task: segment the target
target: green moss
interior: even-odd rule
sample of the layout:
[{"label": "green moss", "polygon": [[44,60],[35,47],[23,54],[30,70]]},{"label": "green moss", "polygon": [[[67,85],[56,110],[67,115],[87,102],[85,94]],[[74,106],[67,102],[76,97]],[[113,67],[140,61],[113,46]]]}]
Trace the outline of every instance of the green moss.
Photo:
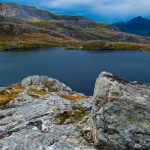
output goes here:
[{"label": "green moss", "polygon": [[150,118],[149,120],[145,120],[140,126],[141,128],[148,127],[146,126],[150,127]]},{"label": "green moss", "polygon": [[143,119],[144,115],[143,114],[139,114],[136,116],[131,117],[130,122],[130,123],[134,123],[139,122]]},{"label": "green moss", "polygon": [[126,108],[126,110],[129,110],[134,109],[134,106],[129,103],[128,101],[125,101],[121,104],[123,104],[124,108]]},{"label": "green moss", "polygon": [[67,123],[77,123],[81,122],[82,124],[86,124],[87,122],[84,118],[89,112],[90,111],[83,109],[85,108],[79,107],[77,108],[73,108],[73,110],[68,111],[64,111],[63,113],[58,115],[55,120],[55,124],[59,124],[60,125],[66,122],[66,120],[70,121]]},{"label": "green moss", "polygon": [[44,82],[43,84],[45,88],[48,88],[49,92],[58,92],[58,89],[56,88],[54,88],[54,86],[56,83],[56,81],[46,81],[48,82]]}]

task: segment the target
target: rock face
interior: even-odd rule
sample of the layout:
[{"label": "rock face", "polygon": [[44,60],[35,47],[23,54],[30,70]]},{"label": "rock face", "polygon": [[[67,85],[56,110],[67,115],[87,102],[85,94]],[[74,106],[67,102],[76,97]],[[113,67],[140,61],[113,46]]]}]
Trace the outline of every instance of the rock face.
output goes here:
[{"label": "rock face", "polygon": [[95,93],[94,91],[93,101],[94,103],[92,111],[93,116],[93,120],[96,131],[97,139],[98,141],[103,143],[111,149],[150,149],[150,90],[149,86],[130,83],[127,81],[119,78],[107,73],[102,73],[96,82]]},{"label": "rock face", "polygon": [[[20,92],[16,98],[5,105],[1,106],[0,113],[0,149],[5,150],[7,149],[12,150],[18,149],[39,150],[43,149],[52,150],[54,149],[59,150],[72,150],[76,149],[77,150],[83,147],[85,149],[94,149],[90,145],[82,136],[81,130],[81,126],[86,120],[86,115],[90,113],[91,106],[86,96],[72,91],[70,88],[56,80],[45,76],[31,76],[33,77],[28,77],[23,80],[20,85],[14,85],[4,90],[9,92],[13,89],[19,89],[20,87]],[[83,101],[80,99],[85,99],[87,100]],[[81,125],[77,125],[80,121]],[[80,103],[76,101],[81,100]]]},{"label": "rock face", "polygon": [[[0,149],[5,150],[14,150],[18,149],[33,150],[40,150],[44,149],[49,150],[96,150],[105,149],[114,150],[123,149],[127,150],[132,149],[144,149],[146,150],[150,148],[150,89],[148,85],[140,85],[136,83],[131,83],[112,75],[113,74],[102,72],[96,82],[95,89],[93,97],[88,97],[82,94],[74,92],[64,84],[59,82],[60,81],[44,76],[33,76],[25,78],[20,83],[3,88],[0,89],[0,102],[2,101],[0,108]],[[10,96],[5,105],[4,103],[4,99],[8,98],[8,94]]]}]

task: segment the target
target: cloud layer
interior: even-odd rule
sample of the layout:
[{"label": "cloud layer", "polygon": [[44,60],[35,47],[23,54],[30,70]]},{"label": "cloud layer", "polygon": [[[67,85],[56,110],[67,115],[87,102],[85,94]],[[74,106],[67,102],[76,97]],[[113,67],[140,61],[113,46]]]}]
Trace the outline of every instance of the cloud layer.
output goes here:
[{"label": "cloud layer", "polygon": [[42,8],[48,9],[57,12],[67,13],[84,15],[97,18],[110,22],[121,20],[126,20],[130,18],[138,16],[149,17],[150,15],[150,0],[41,0],[43,1],[35,0],[0,0],[0,1],[22,3],[22,4],[33,5],[37,7]]}]

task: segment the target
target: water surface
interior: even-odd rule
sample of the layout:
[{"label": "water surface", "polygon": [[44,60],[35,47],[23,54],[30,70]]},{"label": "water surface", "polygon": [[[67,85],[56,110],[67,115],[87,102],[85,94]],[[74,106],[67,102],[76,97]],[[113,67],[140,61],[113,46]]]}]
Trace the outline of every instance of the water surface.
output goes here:
[{"label": "water surface", "polygon": [[69,86],[74,90],[90,95],[94,93],[93,92],[95,81],[101,71],[106,71],[111,72],[117,75],[132,81],[150,82],[150,52],[130,51],[91,51],[69,50],[64,50],[64,48],[57,47],[55,48],[43,48],[35,50],[36,49],[25,52],[26,51],[9,51],[0,53],[0,86],[5,86],[19,81],[23,78],[28,76],[37,74],[42,75],[46,75],[58,79],[63,82]]}]

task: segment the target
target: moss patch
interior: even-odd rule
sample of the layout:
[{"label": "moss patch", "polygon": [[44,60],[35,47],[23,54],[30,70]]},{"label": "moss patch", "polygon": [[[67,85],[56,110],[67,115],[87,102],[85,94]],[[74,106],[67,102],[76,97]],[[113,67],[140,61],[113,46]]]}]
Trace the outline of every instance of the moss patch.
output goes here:
[{"label": "moss patch", "polygon": [[49,92],[58,92],[58,89],[56,88],[54,88],[54,86],[56,83],[56,81],[46,81],[48,82],[44,82],[43,84],[45,88],[48,88]]},{"label": "moss patch", "polygon": [[54,121],[55,124],[59,125],[64,124],[77,123],[82,122],[83,124],[83,122],[87,123],[84,121],[84,117],[91,111],[85,109],[85,108],[80,107],[76,107],[71,110],[67,110],[62,113],[57,115]]}]

